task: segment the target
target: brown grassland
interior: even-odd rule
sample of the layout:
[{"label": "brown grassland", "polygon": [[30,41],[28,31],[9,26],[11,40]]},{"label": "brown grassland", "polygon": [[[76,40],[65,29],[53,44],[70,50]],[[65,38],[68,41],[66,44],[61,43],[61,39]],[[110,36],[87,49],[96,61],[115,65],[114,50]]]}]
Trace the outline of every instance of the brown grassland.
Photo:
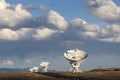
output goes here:
[{"label": "brown grassland", "polygon": [[79,73],[64,72],[55,72],[41,73],[42,72],[38,73],[23,72],[19,72],[17,73],[18,72],[6,73],[0,73],[0,80],[120,80],[120,71],[85,71],[87,72]]}]

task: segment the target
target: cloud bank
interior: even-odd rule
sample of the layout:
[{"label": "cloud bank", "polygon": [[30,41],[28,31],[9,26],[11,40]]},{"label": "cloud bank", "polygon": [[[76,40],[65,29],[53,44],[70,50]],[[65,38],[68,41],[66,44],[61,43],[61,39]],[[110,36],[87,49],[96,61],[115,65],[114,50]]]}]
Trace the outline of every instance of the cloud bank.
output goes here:
[{"label": "cloud bank", "polygon": [[[64,17],[57,12],[53,10],[50,10],[46,15],[39,17],[35,19],[30,12],[29,12],[23,8],[22,4],[13,5],[6,2],[4,1],[6,0],[1,0],[0,2],[1,6],[0,8],[1,12],[0,19],[0,31],[1,35],[0,36],[0,40],[13,40],[11,41],[20,40],[29,39],[42,40],[47,38],[47,39],[56,34],[56,35],[59,34],[60,35],[59,31],[63,30],[65,35],[74,34],[75,37],[76,35],[80,38],[87,38],[101,41],[112,42],[120,42],[120,25],[118,24],[114,24],[104,27],[106,28],[101,28],[100,26],[96,24],[92,24],[82,19],[78,18],[76,18],[70,21],[71,22],[66,21]],[[99,18],[108,22],[118,22],[119,20],[119,7],[111,0],[103,1],[105,0],[88,0],[88,3],[89,9],[91,13]],[[76,33],[70,33],[73,29],[75,32]],[[28,25],[28,21],[29,23],[30,24],[34,24],[34,27],[33,25]],[[106,10],[108,10],[106,15]],[[29,22],[31,21],[32,23]],[[56,36],[59,37],[61,36]]]}]

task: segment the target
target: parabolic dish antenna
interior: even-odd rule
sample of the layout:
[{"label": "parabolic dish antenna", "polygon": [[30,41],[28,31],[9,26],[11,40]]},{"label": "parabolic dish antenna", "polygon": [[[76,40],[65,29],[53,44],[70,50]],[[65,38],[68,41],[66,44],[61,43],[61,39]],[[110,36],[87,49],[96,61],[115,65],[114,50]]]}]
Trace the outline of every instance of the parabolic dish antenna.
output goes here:
[{"label": "parabolic dish antenna", "polygon": [[35,72],[38,72],[39,68],[40,67],[34,67],[28,70],[32,73]]},{"label": "parabolic dish antenna", "polygon": [[76,49],[72,50],[68,50],[68,51],[64,53],[64,57],[68,60],[71,62],[69,63],[73,66],[70,68],[70,71],[73,71],[73,73],[82,72],[79,68],[80,64],[88,57],[88,53],[87,55],[86,52],[82,50]]},{"label": "parabolic dish antenna", "polygon": [[50,63],[48,62],[41,62],[40,65],[42,68],[42,72],[47,72],[47,70],[50,65]]}]

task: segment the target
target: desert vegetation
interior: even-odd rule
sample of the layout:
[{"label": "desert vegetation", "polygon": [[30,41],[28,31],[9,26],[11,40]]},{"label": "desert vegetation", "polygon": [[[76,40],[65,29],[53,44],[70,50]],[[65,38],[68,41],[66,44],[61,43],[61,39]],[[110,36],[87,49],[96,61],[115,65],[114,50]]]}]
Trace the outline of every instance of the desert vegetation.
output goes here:
[{"label": "desert vegetation", "polygon": [[46,72],[48,73],[42,72],[37,73],[23,72],[19,72],[5,73],[0,73],[0,80],[120,80],[120,71],[86,71],[82,73],[78,73],[64,72]]}]

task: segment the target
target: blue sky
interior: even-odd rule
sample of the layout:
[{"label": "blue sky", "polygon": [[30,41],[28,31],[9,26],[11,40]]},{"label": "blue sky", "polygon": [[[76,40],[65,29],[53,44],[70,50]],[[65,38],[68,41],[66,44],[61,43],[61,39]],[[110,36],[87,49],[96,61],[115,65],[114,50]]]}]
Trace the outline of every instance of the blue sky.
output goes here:
[{"label": "blue sky", "polygon": [[63,54],[68,50],[76,48],[83,50],[89,55],[88,59],[81,65],[81,69],[84,70],[88,70],[96,68],[100,67],[98,66],[105,67],[120,67],[120,58],[119,60],[120,54],[120,1],[118,0],[19,0],[21,1],[15,0],[0,0],[0,55],[0,67],[16,68],[18,67],[23,68],[27,67],[32,68],[30,67],[36,66],[40,67],[39,63],[43,61],[48,61],[52,64],[49,69],[62,70],[68,70],[70,66],[69,62],[64,58]]}]

